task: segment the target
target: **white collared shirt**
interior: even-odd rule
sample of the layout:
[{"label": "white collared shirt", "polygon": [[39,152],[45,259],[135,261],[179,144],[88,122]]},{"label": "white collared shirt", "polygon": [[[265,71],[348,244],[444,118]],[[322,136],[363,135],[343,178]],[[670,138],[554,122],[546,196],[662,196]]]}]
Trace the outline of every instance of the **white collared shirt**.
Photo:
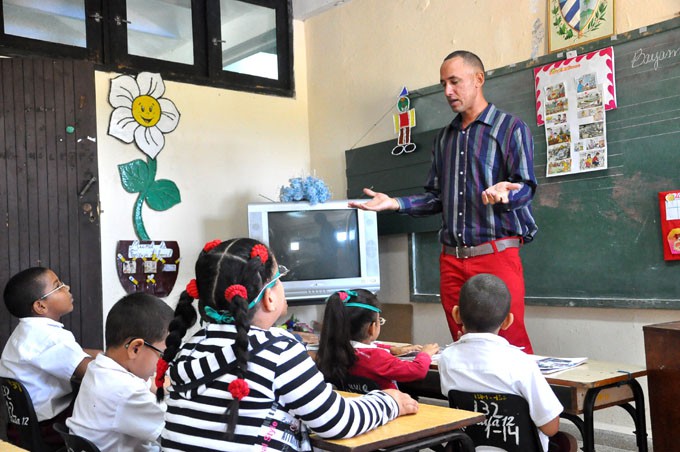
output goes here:
[{"label": "white collared shirt", "polygon": [[[468,392],[489,392],[517,394],[527,400],[532,420],[538,426],[544,425],[560,414],[564,409],[539,369],[534,359],[516,347],[510,345],[506,339],[491,333],[466,333],[461,339],[445,349],[442,353],[439,362],[439,368],[442,393],[446,395],[450,388]],[[544,450],[548,451],[548,437],[539,430],[539,434]],[[477,451],[498,449],[487,449],[477,448]]]},{"label": "white collared shirt", "polygon": [[0,361],[0,376],[16,379],[24,385],[30,396],[39,421],[51,419],[67,408],[73,397],[71,379],[76,368],[88,355],[76,341],[72,333],[63,328],[63,324],[44,317],[27,317],[20,319],[19,323],[12,333],[3,351]]},{"label": "white collared shirt", "polygon": [[103,354],[99,354],[94,361],[89,364],[87,373],[83,379],[75,403],[72,417],[67,419],[66,425],[73,433],[91,440],[102,452],[123,452],[160,451],[160,446],[157,441],[164,427],[165,405],[157,403],[155,396],[150,391],[148,382],[128,371],[115,361]]}]

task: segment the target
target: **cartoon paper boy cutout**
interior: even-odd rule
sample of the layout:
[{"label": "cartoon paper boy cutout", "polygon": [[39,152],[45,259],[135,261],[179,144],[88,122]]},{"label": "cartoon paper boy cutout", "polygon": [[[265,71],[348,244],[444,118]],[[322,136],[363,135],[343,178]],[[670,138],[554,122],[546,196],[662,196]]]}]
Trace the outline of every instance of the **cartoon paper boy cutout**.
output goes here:
[{"label": "cartoon paper boy cutout", "polygon": [[412,152],[416,149],[416,145],[411,142],[411,127],[415,127],[416,123],[415,114],[415,109],[409,109],[410,105],[410,101],[408,97],[408,92],[405,86],[403,87],[396,105],[399,113],[393,116],[394,120],[395,131],[398,135],[398,144],[392,149],[391,153],[394,155],[399,155],[403,153],[408,153]]}]

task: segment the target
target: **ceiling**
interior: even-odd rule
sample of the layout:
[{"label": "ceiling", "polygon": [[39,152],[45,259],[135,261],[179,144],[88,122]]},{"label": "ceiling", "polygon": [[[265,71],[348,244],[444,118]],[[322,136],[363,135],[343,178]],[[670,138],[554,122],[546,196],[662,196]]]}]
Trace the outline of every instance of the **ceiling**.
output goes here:
[{"label": "ceiling", "polygon": [[294,19],[303,21],[330,9],[336,7],[349,3],[350,0],[292,0],[293,14]]}]

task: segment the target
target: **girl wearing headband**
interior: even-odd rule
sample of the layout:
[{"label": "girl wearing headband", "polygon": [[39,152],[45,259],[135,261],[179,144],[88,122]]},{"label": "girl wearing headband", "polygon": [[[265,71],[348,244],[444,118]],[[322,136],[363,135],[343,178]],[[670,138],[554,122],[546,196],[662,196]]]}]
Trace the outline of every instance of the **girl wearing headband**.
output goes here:
[{"label": "girl wearing headband", "polygon": [[[222,242],[218,240],[206,244],[195,265],[196,279],[191,281],[180,297],[166,342],[166,350],[159,364],[157,378],[160,382],[167,372],[171,381],[165,429],[161,440],[164,451],[207,450],[250,451],[257,449],[272,451],[310,451],[307,427],[325,438],[351,437],[381,425],[400,415],[417,412],[417,403],[407,395],[397,391],[377,391],[357,399],[343,399],[327,384],[302,345],[288,331],[273,327],[278,318],[286,314],[287,304],[280,278],[285,272],[265,245],[255,240],[244,238]],[[199,315],[203,326],[182,345],[182,339],[198,319]]]},{"label": "girl wearing headband", "polygon": [[381,311],[377,297],[369,291],[361,289],[338,291],[327,299],[318,352],[316,360],[319,368],[326,380],[341,388],[346,387],[346,377],[350,375],[367,378],[376,382],[381,389],[397,388],[397,382],[406,382],[424,379],[430,366],[432,355],[439,351],[438,344],[429,344],[422,346],[412,346],[408,349],[400,348],[392,351],[398,354],[414,349],[420,351],[412,361],[402,360],[395,356],[385,347],[375,341],[380,333],[380,327],[384,320],[380,315]]}]

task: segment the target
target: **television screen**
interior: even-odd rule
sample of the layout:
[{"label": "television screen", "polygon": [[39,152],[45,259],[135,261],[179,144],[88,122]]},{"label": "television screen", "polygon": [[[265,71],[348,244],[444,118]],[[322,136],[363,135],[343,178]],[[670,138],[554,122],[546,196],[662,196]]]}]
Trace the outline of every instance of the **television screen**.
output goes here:
[{"label": "television screen", "polygon": [[248,205],[248,229],[250,237],[260,240],[271,248],[279,263],[291,271],[282,279],[287,299],[307,303],[322,302],[335,291],[356,288],[362,288],[375,292],[380,289],[380,279],[377,218],[376,213],[348,207],[348,200],[336,200],[312,205],[307,202],[277,203],[252,203]]},{"label": "television screen", "polygon": [[282,279],[286,281],[319,280],[355,277],[360,277],[360,256],[358,223],[356,210],[341,209],[343,210],[321,210],[278,212],[268,213],[269,244],[277,258],[279,264],[286,266],[291,271]]}]

